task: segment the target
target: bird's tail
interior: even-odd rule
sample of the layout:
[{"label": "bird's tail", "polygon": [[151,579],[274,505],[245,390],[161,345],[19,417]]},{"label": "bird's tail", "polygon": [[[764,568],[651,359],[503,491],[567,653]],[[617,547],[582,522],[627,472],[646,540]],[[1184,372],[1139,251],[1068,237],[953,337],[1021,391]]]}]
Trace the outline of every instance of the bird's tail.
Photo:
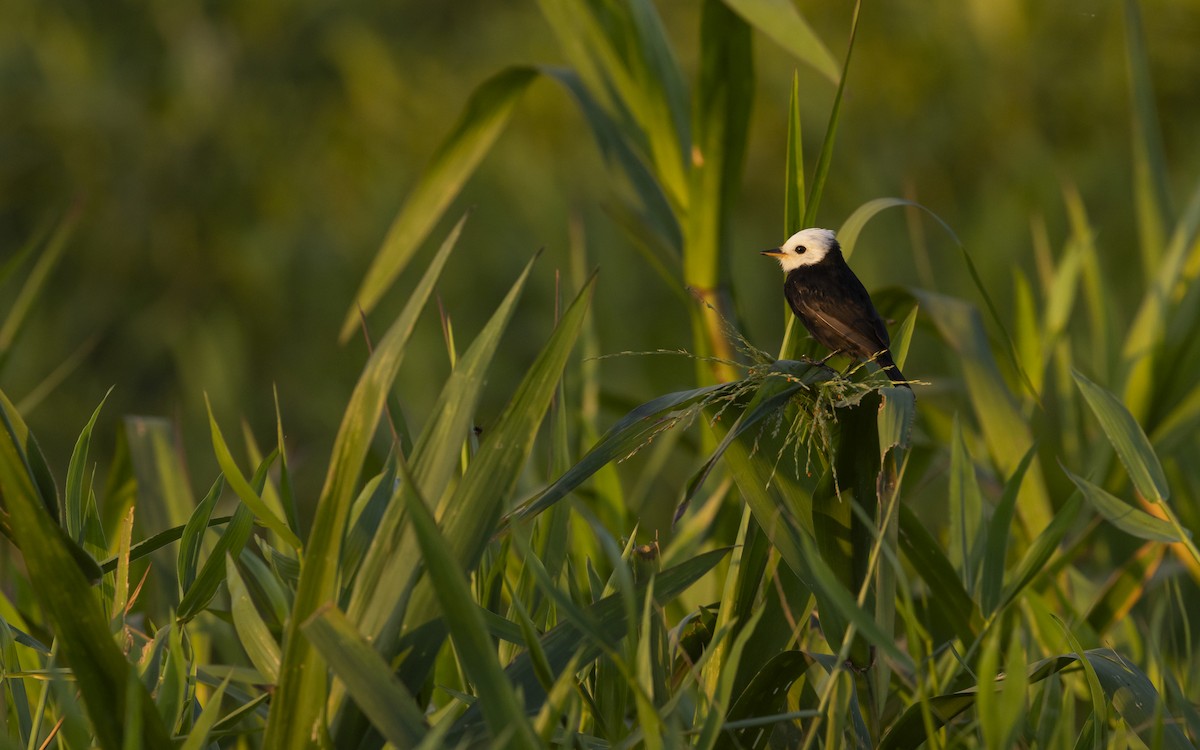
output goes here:
[{"label": "bird's tail", "polygon": [[911,387],[892,358],[889,351],[885,350],[875,358],[876,363],[883,369],[885,373],[892,382],[899,386],[911,389]]}]

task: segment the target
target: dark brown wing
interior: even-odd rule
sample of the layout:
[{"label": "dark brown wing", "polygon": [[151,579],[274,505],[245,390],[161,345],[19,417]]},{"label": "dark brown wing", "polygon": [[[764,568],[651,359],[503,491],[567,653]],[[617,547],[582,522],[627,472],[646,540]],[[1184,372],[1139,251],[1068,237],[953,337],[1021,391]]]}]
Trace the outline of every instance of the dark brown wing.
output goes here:
[{"label": "dark brown wing", "polygon": [[890,344],[888,333],[882,320],[876,311],[865,288],[845,265],[839,268],[801,275],[798,271],[789,275],[785,288],[787,299],[794,312],[817,341],[828,348],[846,353],[861,359],[868,359],[887,349]]}]

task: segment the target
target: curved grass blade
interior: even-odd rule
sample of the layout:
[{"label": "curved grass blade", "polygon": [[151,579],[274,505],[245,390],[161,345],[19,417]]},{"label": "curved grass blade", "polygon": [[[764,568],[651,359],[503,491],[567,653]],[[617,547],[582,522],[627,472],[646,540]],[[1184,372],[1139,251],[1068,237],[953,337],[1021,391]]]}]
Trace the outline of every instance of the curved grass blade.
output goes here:
[{"label": "curved grass blade", "polygon": [[345,342],[358,325],[362,314],[370,313],[426,237],[505,127],[516,103],[538,73],[536,69],[527,67],[510,67],[493,76],[475,89],[455,127],[443,142],[395,218],[356,295],[355,303],[348,312],[340,332],[340,340]]},{"label": "curved grass blade", "polygon": [[292,614],[285,633],[278,691],[273,699],[263,744],[270,750],[307,747],[314,734],[314,723],[322,731],[328,689],[326,675],[320,659],[299,631],[300,623],[306,621],[319,606],[335,599],[344,530],[370,443],[380,419],[387,395],[395,378],[410,335],[463,225],[461,219],[439,250],[402,311],[373,351],[353,392],[339,429],[306,547]]},{"label": "curved grass blade", "polygon": [[983,612],[989,615],[994,612],[999,601],[1002,589],[1011,525],[1017,498],[1021,484],[1036,453],[1036,443],[1028,448],[1028,450],[1006,483],[1000,500],[994,509],[988,527],[985,551],[982,563],[980,604]]},{"label": "curved grass blade", "polygon": [[814,226],[821,198],[832,160],[835,141],[850,63],[857,33],[861,4],[861,0],[856,0],[854,7],[846,52],[838,82],[838,87],[832,104],[824,138],[806,204],[807,210],[803,224],[807,226]]}]

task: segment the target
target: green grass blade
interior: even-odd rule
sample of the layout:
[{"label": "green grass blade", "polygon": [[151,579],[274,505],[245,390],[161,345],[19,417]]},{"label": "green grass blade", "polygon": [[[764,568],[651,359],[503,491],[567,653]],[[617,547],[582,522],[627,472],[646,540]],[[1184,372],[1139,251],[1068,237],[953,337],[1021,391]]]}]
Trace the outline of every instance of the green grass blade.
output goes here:
[{"label": "green grass blade", "polygon": [[[484,328],[456,363],[431,412],[431,421],[426,424],[413,449],[410,463],[423,497],[448,499],[447,488],[461,468],[461,445],[471,429],[487,378],[487,373],[528,281],[533,266],[540,254],[536,254],[528,263]],[[420,554],[412,530],[404,526],[404,500],[389,498],[389,503],[373,535],[373,540],[354,580],[346,610],[349,618],[377,644],[387,660],[398,654],[398,636],[407,599],[395,597],[395,589],[406,590],[420,571]],[[337,742],[346,744],[354,741],[363,727],[339,713]],[[344,693],[338,683],[331,691],[331,705],[341,707]]]},{"label": "green grass blade", "polygon": [[[253,511],[259,522],[272,531],[287,544],[296,549],[300,547],[301,543],[294,530],[288,528],[286,522],[272,511],[259,495],[261,487],[257,493],[242,474],[225,441],[206,395],[205,396],[214,453],[228,484],[248,508]],[[272,452],[265,463],[272,463],[277,454]]]},{"label": "green grass blade", "polygon": [[13,300],[12,305],[0,326],[0,370],[6,363],[12,346],[34,303],[44,288],[51,273],[72,235],[82,213],[80,205],[76,205],[66,213],[48,239],[31,271]]},{"label": "green grass blade", "polygon": [[263,743],[270,750],[306,747],[314,733],[314,725],[322,727],[328,690],[326,675],[320,660],[298,629],[323,603],[335,600],[344,530],[366,456],[413,327],[430,294],[462,227],[461,219],[439,250],[398,317],[375,348],[351,396],[339,430],[307,543],[292,615],[284,639],[284,653],[278,690],[273,700]]},{"label": "green grass blade", "polygon": [[178,609],[177,618],[179,622],[186,623],[204,610],[215,595],[225,576],[225,566],[224,559],[226,554],[240,554],[253,531],[254,513],[243,504],[239,504],[229,524],[218,540],[212,553],[201,568],[194,581],[181,598]]},{"label": "green grass blade", "polygon": [[1145,499],[1162,504],[1169,496],[1169,489],[1163,469],[1147,437],[1130,412],[1114,395],[1076,371],[1071,371],[1075,382],[1127,470],[1136,489]]},{"label": "green grass blade", "polygon": [[78,543],[82,543],[84,533],[86,494],[84,480],[91,435],[100,412],[112,389],[110,388],[94,411],[91,417],[81,432],[74,449],[68,467],[66,485],[64,495],[64,524],[67,535]]},{"label": "green grass blade", "polygon": [[203,709],[193,725],[184,742],[179,746],[179,750],[202,750],[207,746],[210,733],[220,717],[220,709],[222,700],[231,680],[231,676],[225,679],[209,697],[208,703]]},{"label": "green grass blade", "polygon": [[925,527],[920,520],[906,504],[901,503],[899,510],[900,547],[916,571],[927,584],[931,593],[928,604],[930,615],[943,633],[951,634],[967,645],[973,644],[983,622],[977,605],[970,597],[954,567],[941,550],[939,542]]},{"label": "green grass blade", "polygon": [[[409,495],[408,509],[430,580],[462,667],[475,688],[482,711],[493,737],[498,737],[512,731],[509,747],[537,748],[536,738],[515,690],[506,678],[488,634],[486,624],[474,600],[464,571],[454,554],[451,540],[442,534],[429,510],[417,493]],[[406,481],[413,482],[413,477],[406,470]]]},{"label": "green grass blade", "polygon": [[785,196],[783,237],[788,237],[804,228],[802,223],[806,215],[805,205],[806,197],[803,154],[802,123],[799,104],[800,98],[798,73],[793,73],[788,112],[788,129],[785,172]]},{"label": "green grass blade", "polygon": [[1088,481],[1064,468],[1062,469],[1077,487],[1087,501],[1112,524],[1126,533],[1145,540],[1171,543],[1182,542],[1183,538],[1172,524],[1131,505]]},{"label": "green grass blade", "polygon": [[412,747],[422,740],[427,731],[422,713],[415,699],[394,675],[388,665],[341,612],[330,604],[319,609],[302,626],[302,630],[338,678],[345,684],[349,694],[383,736],[397,748]]},{"label": "green grass blade", "polygon": [[839,73],[837,62],[813,29],[801,15],[794,4],[788,0],[723,0],[726,4],[749,24],[786,50],[800,61],[816,70],[832,82],[837,82]]},{"label": "green grass blade", "polygon": [[[34,436],[5,393],[0,389],[0,439],[7,440],[14,452],[14,458],[22,469],[22,475],[29,480],[33,495],[47,512],[56,528],[60,528],[62,509],[59,505],[57,490],[44,456]],[[89,581],[98,581],[101,576],[101,571],[95,560],[87,551],[64,532],[63,539],[67,551],[76,562],[78,568]],[[10,521],[0,514],[0,528],[7,532]]]},{"label": "green grass blade", "polygon": [[274,684],[278,678],[281,657],[278,644],[255,606],[245,583],[231,554],[225,553],[226,579],[229,592],[233,622],[240,642],[254,666],[270,684]]},{"label": "green grass blade", "polygon": [[821,198],[830,169],[848,73],[858,27],[861,2],[856,0],[854,8],[847,48],[838,83],[838,87],[830,111],[830,115],[806,204],[806,212],[803,225],[807,227],[814,226]]},{"label": "green grass blade", "polygon": [[[718,0],[704,0],[701,11],[700,68],[693,115],[692,167],[689,171],[689,194],[684,233],[684,283],[698,293],[704,301],[720,309],[727,308],[720,293],[726,282],[727,271],[729,219],[739,193],[753,100],[754,80],[752,38],[749,26]],[[705,338],[703,351],[722,351],[728,347],[719,318],[700,305],[690,309],[701,318]]]},{"label": "green grass blade", "polygon": [[1036,445],[1031,445],[1028,451],[1006,483],[1001,497],[993,511],[992,516],[988,523],[986,547],[982,563],[980,606],[985,614],[993,613],[1000,600],[1010,537],[1011,525],[1021,484],[1036,453]]},{"label": "green grass blade", "polygon": [[1147,273],[1151,273],[1160,266],[1161,252],[1172,215],[1170,204],[1166,159],[1151,77],[1149,58],[1139,4],[1134,0],[1125,0],[1124,5],[1129,81],[1132,98],[1134,197],[1137,215],[1143,266]]},{"label": "green grass blade", "polygon": [[456,126],[442,143],[393,222],[356,295],[355,303],[348,312],[341,329],[340,340],[346,341],[359,324],[361,314],[370,313],[426,237],[505,127],[516,103],[538,74],[537,70],[529,67],[513,67],[504,70],[488,79],[473,92]]},{"label": "green grass blade", "polygon": [[[128,735],[139,735],[154,747],[167,747],[170,739],[147,693],[112,639],[107,618],[89,582],[84,576],[70,550],[73,544],[47,512],[11,431],[0,431],[0,482],[16,541],[20,546],[35,596],[54,628],[57,640],[72,669],[76,684],[83,697],[99,746],[111,750],[122,747]],[[137,703],[137,723],[130,725],[122,723],[132,701]]]},{"label": "green grass blade", "polygon": [[212,512],[224,488],[224,478],[222,474],[214,483],[207,495],[198,505],[182,531],[177,559],[177,584],[181,598],[194,582],[204,536],[204,534],[209,527]]}]

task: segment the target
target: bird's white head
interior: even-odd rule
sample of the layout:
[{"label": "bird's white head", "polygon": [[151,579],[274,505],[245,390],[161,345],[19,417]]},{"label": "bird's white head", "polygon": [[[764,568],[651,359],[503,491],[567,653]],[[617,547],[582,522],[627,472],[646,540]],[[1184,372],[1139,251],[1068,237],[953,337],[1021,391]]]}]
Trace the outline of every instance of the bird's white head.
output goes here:
[{"label": "bird's white head", "polygon": [[762,252],[763,254],[777,259],[783,271],[788,272],[802,267],[820,263],[830,254],[840,249],[832,229],[808,228],[795,233],[780,247]]}]

